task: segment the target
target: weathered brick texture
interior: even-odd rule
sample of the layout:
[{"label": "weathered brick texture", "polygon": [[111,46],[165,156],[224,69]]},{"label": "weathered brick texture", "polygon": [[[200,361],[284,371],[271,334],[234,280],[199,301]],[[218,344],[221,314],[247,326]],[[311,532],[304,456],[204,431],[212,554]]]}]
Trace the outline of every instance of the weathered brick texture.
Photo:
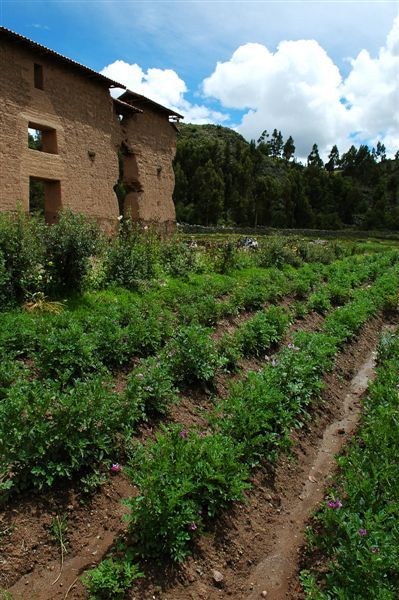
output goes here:
[{"label": "weathered brick texture", "polygon": [[[0,211],[15,210],[19,204],[24,210],[29,211],[29,177],[35,177],[47,181],[46,217],[49,222],[54,219],[59,208],[68,208],[94,217],[108,230],[114,229],[119,213],[117,199],[113,188],[118,179],[118,148],[127,149],[125,160],[125,176],[128,193],[124,210],[141,223],[155,223],[164,230],[174,229],[175,213],[172,197],[174,182],[172,163],[175,151],[176,132],[166,110],[160,110],[149,105],[140,113],[128,111],[121,120],[118,116],[105,79],[93,77],[76,67],[65,64],[50,52],[44,53],[8,38],[2,40],[0,27]],[[57,154],[28,149],[28,129],[29,125],[56,131]],[[34,84],[34,63],[41,65],[43,70],[43,89],[37,89]]]}]

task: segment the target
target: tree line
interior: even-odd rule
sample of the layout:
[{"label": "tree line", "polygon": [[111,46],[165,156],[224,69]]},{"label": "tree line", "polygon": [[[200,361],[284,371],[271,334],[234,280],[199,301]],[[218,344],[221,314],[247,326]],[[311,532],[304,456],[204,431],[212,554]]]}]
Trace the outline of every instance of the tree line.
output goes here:
[{"label": "tree line", "polygon": [[351,146],[348,151],[340,155],[337,145],[333,146],[325,163],[320,156],[318,146],[314,144],[304,165],[295,159],[295,142],[291,135],[285,141],[282,133],[276,129],[270,134],[265,130],[256,141],[248,142],[233,130],[217,125],[180,125],[174,166],[176,181],[174,195],[178,222],[205,225],[267,226],[281,228],[311,228],[334,229],[346,227],[361,229],[399,229],[399,150],[393,159],[387,159],[385,146],[380,142],[371,150],[367,145]]}]

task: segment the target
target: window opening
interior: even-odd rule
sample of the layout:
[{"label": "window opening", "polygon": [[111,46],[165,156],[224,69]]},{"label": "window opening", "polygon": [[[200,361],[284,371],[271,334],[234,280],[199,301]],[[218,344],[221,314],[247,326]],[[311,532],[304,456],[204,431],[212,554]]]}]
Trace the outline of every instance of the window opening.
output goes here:
[{"label": "window opening", "polygon": [[30,177],[29,194],[29,212],[33,215],[44,218],[45,222],[49,224],[56,222],[58,218],[58,213],[61,208],[61,185],[59,180],[47,180],[34,177]]},{"label": "window opening", "polygon": [[52,128],[32,123],[28,123],[28,147],[31,149],[38,150],[47,153],[58,154],[56,130]]},{"label": "window opening", "polygon": [[43,69],[42,65],[35,63],[34,64],[34,86],[35,88],[43,90],[44,89],[43,84]]}]

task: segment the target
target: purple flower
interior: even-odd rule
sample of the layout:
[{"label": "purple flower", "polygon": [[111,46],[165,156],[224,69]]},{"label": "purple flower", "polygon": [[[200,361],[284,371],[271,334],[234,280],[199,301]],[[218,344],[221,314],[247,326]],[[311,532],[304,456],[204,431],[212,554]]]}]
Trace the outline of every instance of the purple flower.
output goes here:
[{"label": "purple flower", "polygon": [[342,507],[342,503],[338,497],[335,501],[328,501],[327,504],[328,507],[334,509],[339,509]]},{"label": "purple flower", "polygon": [[366,536],[368,534],[367,530],[366,530],[362,528],[361,527],[358,531],[359,535],[362,536]]},{"label": "purple flower", "polygon": [[374,546],[373,545],[370,549],[370,550],[373,554],[377,554],[379,551],[378,547]]},{"label": "purple flower", "polygon": [[118,463],[113,463],[110,470],[111,470],[112,473],[117,473],[121,471],[122,470],[122,466]]},{"label": "purple flower", "polygon": [[197,526],[195,522],[190,522],[192,523],[188,526],[189,530],[194,531],[197,529]]},{"label": "purple flower", "polygon": [[184,430],[181,430],[179,435],[183,438],[187,438],[188,436],[188,431],[186,429],[182,429]]}]

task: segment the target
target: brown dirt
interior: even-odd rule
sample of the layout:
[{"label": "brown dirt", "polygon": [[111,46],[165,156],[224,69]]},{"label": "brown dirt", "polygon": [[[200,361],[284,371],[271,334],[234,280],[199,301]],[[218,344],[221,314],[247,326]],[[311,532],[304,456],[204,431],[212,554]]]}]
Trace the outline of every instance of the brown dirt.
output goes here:
[{"label": "brown dirt", "polygon": [[[315,491],[322,499],[326,475],[331,469],[333,448],[315,476],[316,484],[309,479],[310,468],[318,456],[323,433],[330,423],[338,423],[343,414],[343,402],[350,387],[350,378],[369,355],[376,342],[382,320],[375,320],[367,325],[359,337],[338,359],[334,373],[327,376],[323,405],[314,408],[313,422],[294,434],[295,442],[292,456],[283,457],[274,470],[267,468],[258,469],[252,479],[253,488],[245,504],[238,504],[216,522],[208,535],[201,538],[192,556],[182,568],[172,566],[153,570],[144,564],[148,576],[130,595],[130,599],[161,597],[166,600],[214,599],[226,596],[236,599],[260,597],[261,590],[268,591],[268,598],[298,598],[298,594],[284,591],[284,595],[272,595],[274,580],[265,580],[262,562],[273,552],[284,531],[288,532],[287,539],[292,542],[293,520],[296,524],[295,548],[289,555],[290,573],[281,575],[284,580],[296,572],[296,550],[300,547],[303,526],[314,507]],[[106,553],[117,536],[125,531],[122,517],[125,510],[119,501],[137,492],[128,479],[123,474],[114,476],[91,501],[81,506],[74,491],[59,491],[47,497],[37,496],[23,498],[0,515],[0,584],[23,600],[57,600],[63,598],[71,585],[67,598],[76,600],[87,597],[77,577]],[[211,390],[204,389],[194,393],[182,394],[181,402],[172,409],[171,420],[189,426],[206,423],[200,410],[210,410],[212,403]],[[49,528],[52,517],[68,513],[68,553],[59,582],[52,584],[60,571],[59,549],[52,539]],[[301,323],[292,327],[317,330],[323,319],[316,315],[310,315]],[[224,396],[231,376],[227,375],[217,381],[217,393]],[[157,424],[147,424],[139,434],[142,439],[152,437]],[[212,568],[222,571],[224,578],[220,588],[212,581]],[[334,437],[342,446],[351,431],[349,424],[344,433]],[[260,368],[261,362],[254,359],[242,367]],[[353,401],[353,414],[359,411],[359,395]],[[298,519],[293,511],[298,505],[302,507]]]}]

